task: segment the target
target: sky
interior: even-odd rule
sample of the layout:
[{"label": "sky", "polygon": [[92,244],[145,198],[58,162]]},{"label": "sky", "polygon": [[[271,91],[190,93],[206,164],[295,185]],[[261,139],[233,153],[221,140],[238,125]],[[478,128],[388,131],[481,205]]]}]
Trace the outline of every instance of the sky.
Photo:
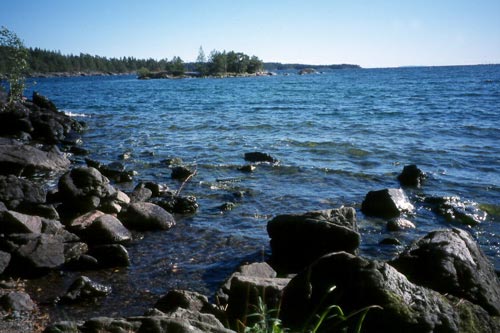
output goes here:
[{"label": "sky", "polygon": [[132,56],[138,58],[170,59],[178,55],[185,61],[195,61],[200,45],[207,55],[213,50],[235,51],[257,56],[267,62],[318,64],[357,64],[366,68],[377,67],[460,65],[500,63],[500,0],[402,0],[396,1],[364,0],[194,0],[0,0],[0,26],[4,26],[18,35],[26,46],[58,51],[64,54],[85,53],[108,57]]}]

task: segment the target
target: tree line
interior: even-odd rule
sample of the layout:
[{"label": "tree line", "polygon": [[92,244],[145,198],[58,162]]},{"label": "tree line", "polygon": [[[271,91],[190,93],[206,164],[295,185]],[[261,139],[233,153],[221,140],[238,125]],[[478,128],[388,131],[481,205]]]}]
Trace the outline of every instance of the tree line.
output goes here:
[{"label": "tree line", "polygon": [[[181,75],[187,71],[191,72],[196,71],[202,75],[217,75],[229,73],[254,73],[263,70],[263,62],[255,56],[251,57],[241,52],[212,51],[209,57],[205,58],[202,48],[196,63],[186,63],[179,57],[173,57],[170,61],[166,58],[158,60],[154,59],[139,59],[132,57],[110,58],[82,53],[78,55],[65,55],[58,51],[51,51],[38,48],[27,48],[27,60],[26,75],[53,73],[59,72],[76,73],[91,73],[95,72],[104,73],[130,73],[140,71],[145,72],[171,72],[175,75]],[[12,50],[6,46],[0,46],[0,74],[9,73],[9,65],[8,56]]]}]

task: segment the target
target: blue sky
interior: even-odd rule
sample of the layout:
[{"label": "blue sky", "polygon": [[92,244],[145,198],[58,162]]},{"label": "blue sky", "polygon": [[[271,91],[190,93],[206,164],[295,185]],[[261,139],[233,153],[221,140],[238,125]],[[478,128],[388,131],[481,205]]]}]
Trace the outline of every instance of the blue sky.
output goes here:
[{"label": "blue sky", "polygon": [[388,67],[418,65],[448,65],[500,63],[500,0],[435,0],[431,1],[327,0],[282,1],[274,0],[170,0],[0,0],[0,24],[17,33],[27,46],[60,51],[64,54],[90,53],[108,57],[133,56],[139,58],[171,58],[176,55],[187,61],[195,61],[200,45],[208,56],[211,50],[234,50],[257,56],[266,61],[276,61],[287,63],[329,64],[346,63],[358,64],[364,67]]}]

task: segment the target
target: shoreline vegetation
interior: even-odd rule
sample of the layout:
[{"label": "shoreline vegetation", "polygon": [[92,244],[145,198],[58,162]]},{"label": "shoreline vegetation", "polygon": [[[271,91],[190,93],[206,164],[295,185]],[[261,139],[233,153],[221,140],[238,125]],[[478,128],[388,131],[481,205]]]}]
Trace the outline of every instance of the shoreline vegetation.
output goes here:
[{"label": "shoreline vegetation", "polygon": [[[171,60],[165,59],[139,59],[132,57],[110,58],[82,53],[78,55],[64,55],[59,51],[50,51],[37,48],[26,48],[27,56],[27,67],[23,75],[32,78],[67,77],[90,76],[135,75],[142,78],[222,77],[233,77],[271,75],[276,71],[300,71],[310,68],[317,71],[347,69],[361,69],[360,65],[348,64],[316,65],[294,63],[290,64],[275,62],[264,62],[256,56],[249,56],[240,52],[212,51],[207,58],[201,46],[196,62],[183,62],[181,58],[174,56]],[[9,51],[8,47],[0,45],[0,79],[7,79],[8,67],[7,55]]]}]

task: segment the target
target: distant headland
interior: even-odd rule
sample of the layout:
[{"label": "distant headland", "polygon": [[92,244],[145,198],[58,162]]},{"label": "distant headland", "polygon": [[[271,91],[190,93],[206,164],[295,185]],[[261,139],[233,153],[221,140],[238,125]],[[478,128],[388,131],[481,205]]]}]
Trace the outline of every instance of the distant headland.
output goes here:
[{"label": "distant headland", "polygon": [[[264,62],[256,56],[249,56],[241,52],[229,51],[212,51],[207,58],[200,46],[198,57],[195,62],[184,62],[179,56],[171,59],[138,59],[134,57],[109,58],[85,53],[65,55],[58,51],[51,51],[38,48],[28,48],[28,71],[25,76],[32,77],[62,77],[137,74],[139,78],[167,78],[190,77],[225,77],[271,75],[276,71],[290,71],[294,70],[300,73],[307,74],[308,69],[319,71],[337,69],[360,69],[360,65],[348,64],[316,65],[310,64],[285,64],[277,62]],[[7,63],[3,61],[8,50],[0,45],[0,79],[5,78],[8,71]]]}]

